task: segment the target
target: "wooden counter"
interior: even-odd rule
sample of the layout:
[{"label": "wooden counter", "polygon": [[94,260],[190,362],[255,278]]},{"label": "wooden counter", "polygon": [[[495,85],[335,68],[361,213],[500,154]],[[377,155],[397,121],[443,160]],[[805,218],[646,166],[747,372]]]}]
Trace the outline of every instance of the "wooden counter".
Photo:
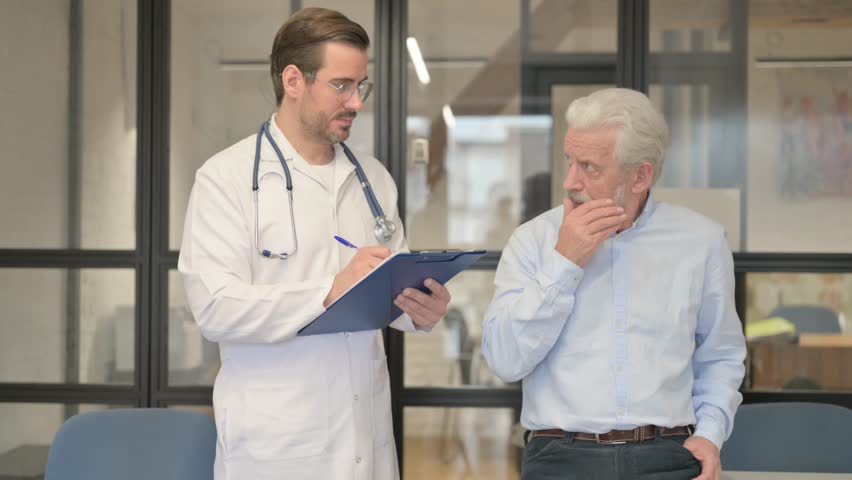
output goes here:
[{"label": "wooden counter", "polygon": [[751,388],[755,390],[783,388],[793,378],[808,379],[820,385],[823,390],[843,390],[852,391],[852,335],[828,334],[802,334],[799,338],[799,343],[755,342],[749,344],[749,350],[752,359]]}]

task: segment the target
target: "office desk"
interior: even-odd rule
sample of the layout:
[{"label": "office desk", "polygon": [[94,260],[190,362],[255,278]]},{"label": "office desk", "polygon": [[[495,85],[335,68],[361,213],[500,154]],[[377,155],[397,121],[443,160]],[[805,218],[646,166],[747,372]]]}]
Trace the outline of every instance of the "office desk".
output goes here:
[{"label": "office desk", "polygon": [[801,347],[820,347],[824,348],[841,347],[847,348],[852,347],[852,335],[836,334],[803,333],[799,335],[798,345]]},{"label": "office desk", "polygon": [[721,476],[721,480],[848,480],[852,479],[852,473],[842,474],[816,473],[790,473],[768,472],[737,472],[732,471],[728,472],[723,472]]},{"label": "office desk", "polygon": [[845,390],[852,389],[852,369],[842,367],[852,364],[852,335],[830,334],[801,334],[797,343],[765,342],[749,342],[749,348],[752,357],[751,388],[757,390],[782,388],[791,380],[795,378],[810,379],[818,384],[825,390]]}]

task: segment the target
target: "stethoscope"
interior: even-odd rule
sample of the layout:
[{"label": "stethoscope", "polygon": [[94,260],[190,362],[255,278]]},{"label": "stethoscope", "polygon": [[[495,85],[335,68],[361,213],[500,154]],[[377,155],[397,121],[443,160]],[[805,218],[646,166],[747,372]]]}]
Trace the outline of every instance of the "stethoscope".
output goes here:
[{"label": "stethoscope", "polygon": [[[269,122],[263,122],[257,134],[255,155],[253,168],[252,189],[254,196],[255,218],[255,244],[257,252],[264,257],[286,259],[295,254],[298,248],[295,221],[293,213],[293,187],[291,174],[283,155],[273,138],[269,130]],[[268,172],[259,178],[259,170],[261,143],[264,135],[273,148],[284,170],[290,213],[293,249],[288,252],[275,253],[261,248],[259,233],[259,184],[266,176],[271,174],[280,176],[279,172]],[[395,224],[387,219],[361,166],[355,156],[345,144],[340,142],[342,148],[349,161],[354,165],[357,176],[376,223],[373,228],[373,232],[377,240],[381,243],[386,243],[391,239],[396,229]]]}]

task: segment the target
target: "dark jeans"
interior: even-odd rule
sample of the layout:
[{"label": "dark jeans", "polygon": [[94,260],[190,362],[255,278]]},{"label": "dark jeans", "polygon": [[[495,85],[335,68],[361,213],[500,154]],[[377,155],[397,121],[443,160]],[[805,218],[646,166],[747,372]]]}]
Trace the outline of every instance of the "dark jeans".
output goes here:
[{"label": "dark jeans", "polygon": [[641,480],[669,480],[692,479],[700,475],[701,467],[690,451],[682,446],[687,436],[658,437],[644,442],[614,445],[598,444],[594,442],[575,440],[569,434],[568,438],[539,436],[531,438],[525,447],[522,468],[522,480]]}]

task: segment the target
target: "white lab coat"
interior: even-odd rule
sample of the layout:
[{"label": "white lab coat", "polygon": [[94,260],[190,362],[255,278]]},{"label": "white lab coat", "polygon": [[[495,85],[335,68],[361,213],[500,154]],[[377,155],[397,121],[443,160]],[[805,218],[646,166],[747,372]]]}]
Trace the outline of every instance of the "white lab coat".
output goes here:
[{"label": "white lab coat", "polygon": [[[255,252],[255,220],[251,180],[256,138],[255,134],[210,158],[198,171],[190,197],[178,267],[183,276],[188,302],[204,337],[219,343],[222,366],[215,381],[213,401],[218,435],[215,469],[215,480],[343,479],[388,480],[399,478],[392,429],[387,364],[380,331],[297,337],[296,332],[324,311],[322,303],[331,286],[334,275],[347,265],[355,250],[337,243],[332,236],[340,235],[358,246],[377,245],[372,229],[375,222],[352,165],[337,145],[333,193],[312,175],[309,165],[297,154],[273,120],[270,130],[292,173],[298,252],[288,260],[264,258]],[[267,176],[260,188],[260,234],[262,247],[278,252],[292,249],[290,217],[281,164],[267,140],[263,140],[259,174],[274,170],[283,176]],[[388,245],[393,252],[407,249],[397,209],[397,190],[389,173],[373,156],[355,151],[380,203],[398,229]],[[403,315],[392,326],[404,330],[416,330],[409,317]]]}]

